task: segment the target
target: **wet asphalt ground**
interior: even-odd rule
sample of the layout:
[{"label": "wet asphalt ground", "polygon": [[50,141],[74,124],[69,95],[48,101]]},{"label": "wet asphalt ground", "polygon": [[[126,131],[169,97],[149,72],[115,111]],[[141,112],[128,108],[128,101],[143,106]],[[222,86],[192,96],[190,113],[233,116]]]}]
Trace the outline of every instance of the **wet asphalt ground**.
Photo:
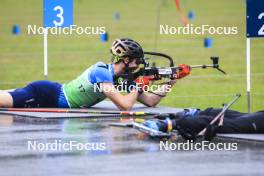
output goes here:
[{"label": "wet asphalt ground", "polygon": [[[14,117],[10,115],[0,115],[0,175],[25,175],[29,176],[42,175],[142,175],[210,175],[264,175],[264,143],[258,142],[238,142],[238,150],[234,151],[189,151],[177,150],[161,151],[159,140],[150,138],[135,129],[118,127],[109,127],[109,123],[118,121],[117,120],[93,119],[95,120],[79,119],[49,120],[40,120],[32,118]],[[53,150],[51,147],[46,150],[41,150],[41,144],[54,143],[56,142],[61,144],[70,143],[71,140],[74,143],[89,144],[87,150],[79,150],[75,148],[71,150]],[[29,142],[39,144],[40,148],[35,150],[27,148]],[[235,141],[223,140],[216,140],[215,143],[220,142],[230,143]]]}]

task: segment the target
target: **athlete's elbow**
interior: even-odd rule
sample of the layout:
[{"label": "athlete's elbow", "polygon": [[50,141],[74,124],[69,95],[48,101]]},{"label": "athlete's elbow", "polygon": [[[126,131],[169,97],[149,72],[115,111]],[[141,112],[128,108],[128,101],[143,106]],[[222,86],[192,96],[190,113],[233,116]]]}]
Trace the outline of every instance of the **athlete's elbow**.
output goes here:
[{"label": "athlete's elbow", "polygon": [[122,111],[130,111],[132,109],[128,107],[120,107],[119,109]]},{"label": "athlete's elbow", "polygon": [[118,107],[120,108],[119,109],[123,111],[130,111],[132,109],[133,105],[122,105]]},{"label": "athlete's elbow", "polygon": [[148,102],[145,104],[149,107],[154,107],[159,103],[157,102]]}]

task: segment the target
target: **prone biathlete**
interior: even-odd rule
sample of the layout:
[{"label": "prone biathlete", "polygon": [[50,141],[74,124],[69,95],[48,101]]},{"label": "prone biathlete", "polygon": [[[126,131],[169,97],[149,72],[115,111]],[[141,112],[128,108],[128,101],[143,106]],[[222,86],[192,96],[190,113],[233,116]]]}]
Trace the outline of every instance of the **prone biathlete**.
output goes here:
[{"label": "prone biathlete", "polygon": [[[197,135],[200,131],[209,126],[210,122],[222,111],[222,109],[208,108],[204,110],[190,108],[180,112],[173,114],[162,115],[162,118],[165,118],[165,120],[149,120],[143,123],[144,125],[151,128],[159,131],[168,132],[174,130],[178,130],[180,134],[184,137],[186,136],[186,133]],[[220,121],[216,121],[215,125],[210,126],[210,131],[207,131],[211,137],[210,139],[214,137],[216,133],[264,133],[264,110],[252,113],[244,113],[232,110],[227,110],[224,116],[224,120],[222,125],[218,125]],[[156,117],[161,119],[161,115]]]},{"label": "prone biathlete", "polygon": [[[44,80],[32,82],[23,88],[19,88],[9,92],[0,91],[0,107],[10,108],[12,107],[17,108],[42,107],[65,108],[88,108],[100,102],[106,98],[108,98],[121,110],[130,110],[137,100],[147,106],[156,106],[166,94],[168,89],[169,89],[176,83],[176,79],[173,79],[166,84],[162,85],[164,89],[160,89],[155,92],[149,93],[142,91],[142,86],[148,85],[149,81],[148,78],[134,80],[129,82],[126,86],[131,88],[127,89],[128,93],[124,95],[114,87],[117,85],[116,77],[125,73],[132,73],[140,67],[138,66],[144,62],[144,53],[140,44],[133,40],[126,38],[119,39],[116,39],[113,43],[110,50],[112,54],[112,63],[106,64],[102,62],[98,62],[90,67],[75,79],[67,83],[63,84]],[[177,78],[183,77],[189,74],[190,70],[189,66],[181,65],[182,69]],[[139,86],[134,86],[139,82]]]}]

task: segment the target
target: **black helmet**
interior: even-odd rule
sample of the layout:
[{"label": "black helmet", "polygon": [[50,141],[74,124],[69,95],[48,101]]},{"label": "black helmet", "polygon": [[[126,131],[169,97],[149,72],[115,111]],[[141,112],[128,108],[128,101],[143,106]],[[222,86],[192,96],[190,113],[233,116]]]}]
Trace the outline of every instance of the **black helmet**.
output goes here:
[{"label": "black helmet", "polygon": [[137,59],[137,63],[140,64],[144,62],[144,53],[142,48],[140,45],[140,44],[133,40],[128,38],[123,38],[119,39],[116,39],[113,43],[111,47],[110,51],[113,55],[114,56],[112,61],[115,63],[119,62],[120,60],[125,58],[127,57],[130,59]]}]

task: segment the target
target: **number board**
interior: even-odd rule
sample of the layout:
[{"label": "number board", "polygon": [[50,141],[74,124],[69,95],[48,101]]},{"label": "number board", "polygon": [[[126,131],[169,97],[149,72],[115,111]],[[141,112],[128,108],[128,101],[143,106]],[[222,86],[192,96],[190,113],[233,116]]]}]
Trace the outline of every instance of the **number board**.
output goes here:
[{"label": "number board", "polygon": [[73,25],[73,0],[44,0],[44,27],[68,27],[71,25]]},{"label": "number board", "polygon": [[264,0],[247,0],[247,36],[248,38],[255,37],[264,37]]}]

